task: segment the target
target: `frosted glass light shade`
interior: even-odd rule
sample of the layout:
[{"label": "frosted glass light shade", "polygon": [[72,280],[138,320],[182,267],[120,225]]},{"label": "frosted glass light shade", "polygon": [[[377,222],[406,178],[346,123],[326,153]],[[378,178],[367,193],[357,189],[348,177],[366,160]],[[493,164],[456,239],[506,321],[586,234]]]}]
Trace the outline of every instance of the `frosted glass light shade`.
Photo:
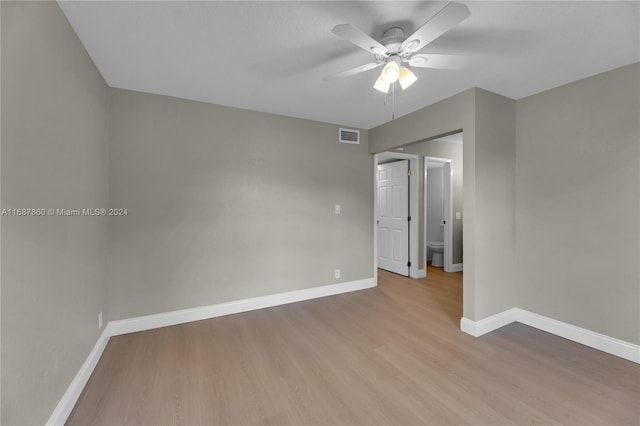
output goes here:
[{"label": "frosted glass light shade", "polygon": [[374,85],[373,88],[379,91],[384,93],[388,93],[390,86],[391,85],[387,83],[383,80],[382,76],[379,76]]},{"label": "frosted glass light shade", "polygon": [[398,80],[399,75],[400,71],[399,63],[394,60],[390,60],[385,66],[382,71],[381,76],[385,83],[391,84]]},{"label": "frosted glass light shade", "polygon": [[410,86],[417,81],[417,77],[415,75],[411,70],[404,66],[400,69],[399,74],[399,78],[398,78],[401,88],[404,90]]}]

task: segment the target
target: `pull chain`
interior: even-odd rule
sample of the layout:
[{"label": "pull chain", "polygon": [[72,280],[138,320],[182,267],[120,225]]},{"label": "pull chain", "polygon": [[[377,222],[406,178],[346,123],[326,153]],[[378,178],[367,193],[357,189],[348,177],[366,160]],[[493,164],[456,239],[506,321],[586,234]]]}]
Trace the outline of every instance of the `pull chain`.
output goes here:
[{"label": "pull chain", "polygon": [[[396,119],[395,118],[395,84],[393,84],[391,85],[392,97],[392,120]],[[384,93],[384,104],[386,107],[387,103],[387,93]]]},{"label": "pull chain", "polygon": [[393,83],[392,86],[392,120],[396,119],[395,118],[395,83]]}]

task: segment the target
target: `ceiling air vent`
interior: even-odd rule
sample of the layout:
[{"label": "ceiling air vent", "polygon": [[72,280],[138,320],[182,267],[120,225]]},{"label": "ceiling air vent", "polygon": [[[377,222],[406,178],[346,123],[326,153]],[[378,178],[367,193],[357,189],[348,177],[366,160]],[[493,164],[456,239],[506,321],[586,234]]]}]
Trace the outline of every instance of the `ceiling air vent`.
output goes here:
[{"label": "ceiling air vent", "polygon": [[344,143],[355,144],[359,144],[359,139],[360,134],[359,130],[356,130],[340,128],[339,131],[339,142]]}]

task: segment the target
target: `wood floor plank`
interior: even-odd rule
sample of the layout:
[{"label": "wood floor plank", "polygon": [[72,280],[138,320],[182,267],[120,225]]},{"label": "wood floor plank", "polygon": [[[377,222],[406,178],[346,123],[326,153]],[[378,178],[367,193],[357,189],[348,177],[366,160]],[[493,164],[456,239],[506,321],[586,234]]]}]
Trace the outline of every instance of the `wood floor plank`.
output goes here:
[{"label": "wood floor plank", "polygon": [[103,355],[66,424],[73,425],[474,425],[640,425],[640,366],[584,346],[521,324],[512,324],[476,339],[458,330],[462,310],[462,273],[447,273],[429,266],[427,278],[416,280],[379,270],[379,286],[371,289],[111,338]]}]

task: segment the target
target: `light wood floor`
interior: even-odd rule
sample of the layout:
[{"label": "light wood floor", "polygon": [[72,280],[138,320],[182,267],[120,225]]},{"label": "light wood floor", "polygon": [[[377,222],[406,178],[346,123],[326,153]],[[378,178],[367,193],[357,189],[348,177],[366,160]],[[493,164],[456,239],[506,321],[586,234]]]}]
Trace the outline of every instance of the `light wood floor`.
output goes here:
[{"label": "light wood floor", "polygon": [[478,424],[489,425],[616,424],[640,425],[640,366],[635,364],[523,325],[513,324],[476,339],[459,331],[462,300],[462,273],[445,274],[440,268],[429,268],[427,279],[413,280],[380,270],[378,288],[112,338],[68,422],[72,425],[110,424],[181,425],[451,425]]}]

